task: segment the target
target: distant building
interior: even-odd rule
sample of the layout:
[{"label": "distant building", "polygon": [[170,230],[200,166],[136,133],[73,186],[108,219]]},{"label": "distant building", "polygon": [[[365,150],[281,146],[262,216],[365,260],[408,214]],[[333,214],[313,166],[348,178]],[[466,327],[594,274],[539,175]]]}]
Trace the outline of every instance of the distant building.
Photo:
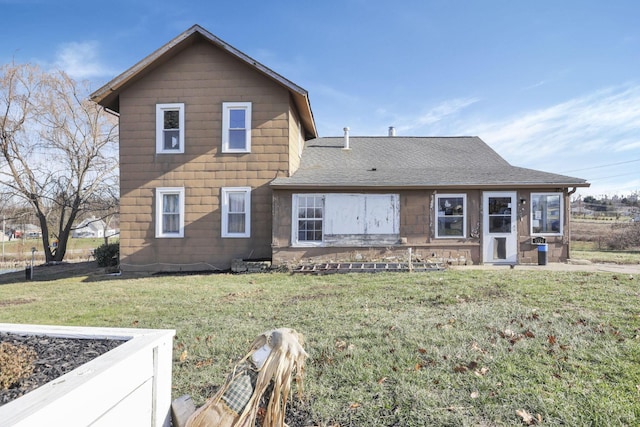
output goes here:
[{"label": "distant building", "polygon": [[102,238],[106,236],[109,237],[116,235],[118,231],[111,229],[107,229],[107,226],[105,222],[101,220],[94,217],[92,217],[82,221],[72,232],[72,238]]}]

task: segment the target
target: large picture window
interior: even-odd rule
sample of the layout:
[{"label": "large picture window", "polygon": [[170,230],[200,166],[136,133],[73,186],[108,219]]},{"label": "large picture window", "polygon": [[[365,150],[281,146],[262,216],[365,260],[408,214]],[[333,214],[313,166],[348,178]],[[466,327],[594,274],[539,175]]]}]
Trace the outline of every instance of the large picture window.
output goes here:
[{"label": "large picture window", "polygon": [[241,238],[250,237],[250,201],[251,187],[230,187],[228,188],[222,188],[222,237],[233,238]]},{"label": "large picture window", "polygon": [[184,188],[156,188],[156,237],[161,238],[180,238],[184,237]]},{"label": "large picture window", "polygon": [[223,110],[222,151],[228,153],[236,152],[243,153],[247,153],[251,151],[251,116],[252,104],[249,102],[227,102],[223,104]]},{"label": "large picture window", "polygon": [[544,235],[561,235],[563,232],[563,193],[531,193],[531,235],[539,234]]},{"label": "large picture window", "polygon": [[156,153],[184,153],[184,137],[185,127],[184,103],[175,103],[171,104],[156,104]]},{"label": "large picture window", "polygon": [[436,198],[437,223],[436,232],[436,238],[455,238],[466,237],[466,194],[438,194]]}]

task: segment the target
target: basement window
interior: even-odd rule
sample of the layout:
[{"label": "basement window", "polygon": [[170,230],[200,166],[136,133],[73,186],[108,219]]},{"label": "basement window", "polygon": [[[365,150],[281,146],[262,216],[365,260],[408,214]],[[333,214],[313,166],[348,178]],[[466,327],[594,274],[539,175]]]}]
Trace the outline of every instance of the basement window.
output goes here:
[{"label": "basement window", "polygon": [[176,153],[184,153],[185,116],[184,111],[185,110],[184,103],[174,103],[170,104],[156,104],[156,151],[159,154]]},{"label": "basement window", "polygon": [[252,104],[249,102],[228,102],[223,103],[222,150],[225,153],[249,153],[251,150],[251,110]]}]

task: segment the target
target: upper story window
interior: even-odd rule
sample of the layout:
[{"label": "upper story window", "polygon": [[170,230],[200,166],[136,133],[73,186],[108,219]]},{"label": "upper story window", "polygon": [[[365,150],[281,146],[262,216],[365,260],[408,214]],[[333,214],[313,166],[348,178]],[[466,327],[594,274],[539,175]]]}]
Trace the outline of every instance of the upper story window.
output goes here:
[{"label": "upper story window", "polygon": [[466,237],[466,194],[438,194],[436,197],[437,223],[436,232],[436,238],[455,238]]},{"label": "upper story window", "polygon": [[251,108],[252,106],[250,102],[227,102],[223,104],[222,147],[222,151],[226,153],[249,153],[251,150]]},{"label": "upper story window", "polygon": [[179,187],[156,188],[156,237],[161,238],[180,238],[184,237],[184,188]]},{"label": "upper story window", "polygon": [[222,189],[222,237],[235,237],[239,238],[250,237],[250,204],[251,187],[228,187]]},{"label": "upper story window", "polygon": [[156,153],[184,153],[184,132],[185,124],[184,103],[173,103],[169,104],[156,104]]},{"label": "upper story window", "polygon": [[563,231],[563,193],[531,193],[531,234],[554,235],[562,235]]}]

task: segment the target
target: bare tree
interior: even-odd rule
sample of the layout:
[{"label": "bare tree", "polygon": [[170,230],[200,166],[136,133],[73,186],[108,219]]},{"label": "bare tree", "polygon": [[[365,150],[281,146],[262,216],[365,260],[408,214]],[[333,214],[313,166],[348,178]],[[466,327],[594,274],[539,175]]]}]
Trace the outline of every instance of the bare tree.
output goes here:
[{"label": "bare tree", "polygon": [[[100,199],[117,185],[117,122],[96,104],[86,99],[89,89],[86,84],[79,84],[62,72],[46,72],[33,65],[13,63],[0,67],[0,183],[11,191],[14,195],[23,199],[32,207],[40,224],[46,262],[63,261],[74,221],[89,207],[92,200]],[[57,239],[58,243],[54,248],[50,244],[51,237]]]}]

